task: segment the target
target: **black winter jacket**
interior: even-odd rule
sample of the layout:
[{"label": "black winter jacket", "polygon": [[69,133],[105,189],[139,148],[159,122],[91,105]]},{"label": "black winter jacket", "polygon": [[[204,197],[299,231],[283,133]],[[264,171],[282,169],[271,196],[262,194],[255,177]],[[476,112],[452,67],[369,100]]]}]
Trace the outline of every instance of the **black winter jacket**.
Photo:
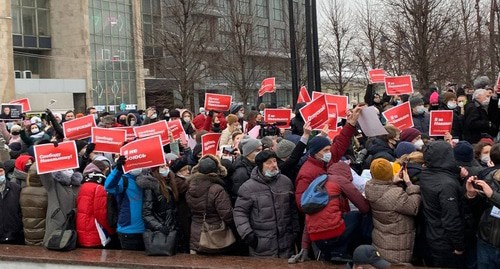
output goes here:
[{"label": "black winter jacket", "polygon": [[250,178],[252,171],[255,166],[250,160],[243,156],[241,156],[235,160],[234,165],[234,172],[232,176],[233,187],[232,190],[231,196],[233,201],[237,199],[239,189],[243,183],[244,183]]},{"label": "black winter jacket", "polygon": [[465,106],[464,124],[463,135],[463,139],[466,140],[472,144],[479,142],[482,133],[487,133],[496,138],[498,132],[498,128],[495,124],[490,121],[488,113],[486,109],[482,107],[480,103],[476,101],[469,103]]},{"label": "black winter jacket", "polygon": [[297,175],[300,169],[299,163],[303,155],[307,145],[305,144],[301,141],[299,141],[296,145],[289,158],[285,161],[278,159],[278,166],[282,174],[286,176],[294,183],[297,177]]},{"label": "black winter jacket", "polygon": [[426,218],[426,236],[428,244],[431,248],[436,250],[453,252],[455,250],[464,251],[464,221],[463,206],[465,197],[464,192],[459,183],[459,169],[454,159],[453,151],[449,143],[442,141],[436,141],[428,145],[424,150],[424,155],[425,167],[420,176],[421,193],[423,204],[423,211]]},{"label": "black winter jacket", "polygon": [[11,182],[6,182],[5,188],[3,192],[0,192],[0,243],[7,243],[11,242],[16,243],[21,243],[24,241],[23,236],[23,229],[21,209],[19,201],[20,201],[20,195],[21,189],[19,185],[15,183]]}]

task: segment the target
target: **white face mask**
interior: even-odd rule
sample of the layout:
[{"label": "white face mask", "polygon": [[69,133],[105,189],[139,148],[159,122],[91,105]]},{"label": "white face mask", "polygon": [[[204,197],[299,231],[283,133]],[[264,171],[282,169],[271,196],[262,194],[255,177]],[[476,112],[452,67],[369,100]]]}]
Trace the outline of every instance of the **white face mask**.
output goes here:
[{"label": "white face mask", "polygon": [[332,156],[331,152],[327,152],[329,153],[324,153],[322,159],[325,163],[329,163],[332,157]]},{"label": "white face mask", "polygon": [[0,185],[2,185],[6,183],[6,179],[5,175],[1,175],[3,176],[0,176]]},{"label": "white face mask", "polygon": [[462,108],[463,108],[465,104],[463,103],[465,102],[458,102],[458,106]]},{"label": "white face mask", "polygon": [[157,117],[157,114],[155,113],[149,118],[154,119],[158,118]]},{"label": "white face mask", "polygon": [[183,118],[186,123],[189,123],[191,121],[190,117],[185,117]]},{"label": "white face mask", "polygon": [[486,164],[490,161],[490,157],[491,156],[487,155],[482,154],[481,157],[481,162],[482,162]]},{"label": "white face mask", "polygon": [[264,175],[269,178],[275,177],[275,176],[279,174],[280,170],[279,172],[279,169],[275,169],[277,170],[269,171],[265,171]]},{"label": "white face mask", "polygon": [[414,145],[416,148],[416,149],[420,151],[420,149],[421,151],[424,145],[424,143],[422,139],[420,139],[418,140],[414,143]]},{"label": "white face mask", "polygon": [[457,105],[455,102],[451,101],[450,100],[447,104],[447,107],[450,109],[454,109],[458,106]]},{"label": "white face mask", "polygon": [[131,126],[135,126],[136,122],[137,121],[130,121],[130,124]]},{"label": "white face mask", "polygon": [[244,113],[242,112],[238,112],[238,116],[237,114],[238,118],[243,118],[244,117]]},{"label": "white face mask", "polygon": [[420,115],[425,113],[426,111],[425,107],[423,106],[419,106],[417,107],[417,111],[416,113]]},{"label": "white face mask", "polygon": [[37,134],[39,131],[39,129],[37,128],[32,128],[31,131],[32,134]]},{"label": "white face mask", "polygon": [[167,167],[168,168],[160,168],[159,170],[159,174],[164,177],[167,177],[170,171],[171,170]]}]

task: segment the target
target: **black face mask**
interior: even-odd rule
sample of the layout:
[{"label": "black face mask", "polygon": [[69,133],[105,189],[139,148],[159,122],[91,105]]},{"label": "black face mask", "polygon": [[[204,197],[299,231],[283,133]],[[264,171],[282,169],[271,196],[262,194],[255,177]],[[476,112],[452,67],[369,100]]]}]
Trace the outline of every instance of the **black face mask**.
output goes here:
[{"label": "black face mask", "polygon": [[122,125],[125,125],[126,124],[126,120],[121,120],[121,118],[118,122]]},{"label": "black face mask", "polygon": [[18,135],[21,133],[19,131],[15,131],[10,134],[14,135]]},{"label": "black face mask", "polygon": [[26,164],[24,168],[24,171],[27,172],[28,172],[32,164]]}]

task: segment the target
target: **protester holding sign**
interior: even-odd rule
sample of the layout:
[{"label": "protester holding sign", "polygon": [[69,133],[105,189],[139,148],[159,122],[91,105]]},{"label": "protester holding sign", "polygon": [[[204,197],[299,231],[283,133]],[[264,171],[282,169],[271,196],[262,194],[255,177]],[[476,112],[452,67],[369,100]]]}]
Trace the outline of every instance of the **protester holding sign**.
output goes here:
[{"label": "protester holding sign", "polygon": [[413,125],[415,126],[409,126],[419,130],[422,134],[424,134],[428,135],[429,133],[429,128],[430,116],[425,107],[422,98],[418,97],[413,97],[409,99],[410,104],[412,113]]},{"label": "protester holding sign", "polygon": [[120,156],[116,162],[116,166],[108,176],[105,182],[105,188],[108,193],[114,195],[115,198],[119,206],[117,228],[119,238],[122,249],[131,250],[144,250],[143,234],[144,230],[144,222],[142,216],[143,190],[137,185],[136,180],[137,176],[141,174],[142,169],[137,169],[133,170],[128,173],[124,173],[124,167],[127,158],[124,156]]}]

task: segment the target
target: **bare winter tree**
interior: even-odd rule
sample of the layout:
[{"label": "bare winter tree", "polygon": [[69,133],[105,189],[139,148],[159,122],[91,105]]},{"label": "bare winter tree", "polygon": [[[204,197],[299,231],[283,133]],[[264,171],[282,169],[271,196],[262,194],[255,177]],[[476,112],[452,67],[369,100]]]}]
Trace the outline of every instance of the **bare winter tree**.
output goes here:
[{"label": "bare winter tree", "polygon": [[235,90],[238,96],[237,100],[241,101],[243,104],[248,105],[251,99],[257,93],[258,85],[267,74],[268,69],[267,60],[269,44],[269,28],[263,25],[259,25],[256,19],[256,9],[250,6],[250,2],[234,1],[228,1],[228,12],[221,26],[220,40],[219,45],[212,61],[213,67],[217,70],[218,74],[226,80],[230,88]]},{"label": "bare winter tree", "polygon": [[383,64],[383,60],[381,50],[383,45],[381,41],[383,40],[381,14],[376,14],[382,12],[374,9],[375,6],[373,2],[369,0],[365,0],[360,2],[357,8],[357,20],[360,40],[359,41],[359,48],[356,52],[356,55],[365,72],[366,72],[370,69],[380,68]]},{"label": "bare winter tree", "polygon": [[355,32],[349,19],[353,16],[344,5],[342,1],[336,0],[329,0],[326,4],[325,8],[326,12],[326,22],[324,26],[325,32],[330,33],[322,39],[321,53],[322,55],[322,65],[321,69],[325,72],[328,78],[334,86],[334,90],[338,91],[342,96],[346,88],[349,83],[354,77],[358,71],[358,65],[354,59],[354,46]]},{"label": "bare winter tree", "polygon": [[[210,24],[208,19],[203,15],[207,10],[207,5],[199,0],[162,0],[163,9],[165,12],[162,17],[162,23],[150,33],[156,45],[162,48],[166,56],[156,60],[156,71],[161,77],[174,79],[178,83],[176,88],[174,83],[169,84],[175,88],[167,90],[172,90],[178,94],[174,94],[174,97],[179,96],[181,100],[179,100],[183,107],[193,109],[194,84],[201,79],[204,73],[204,65],[206,58],[207,45],[210,40]],[[154,58],[149,61],[155,61]]]}]

